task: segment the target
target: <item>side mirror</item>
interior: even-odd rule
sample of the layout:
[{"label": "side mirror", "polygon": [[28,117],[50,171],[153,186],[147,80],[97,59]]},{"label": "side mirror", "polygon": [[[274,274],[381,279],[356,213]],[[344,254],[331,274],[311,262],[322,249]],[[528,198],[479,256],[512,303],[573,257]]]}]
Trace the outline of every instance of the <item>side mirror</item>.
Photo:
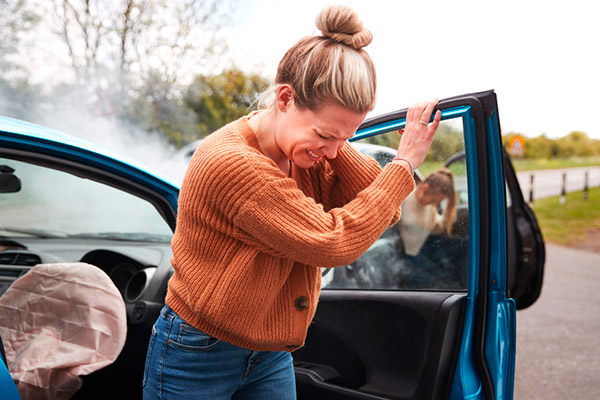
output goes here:
[{"label": "side mirror", "polygon": [[13,193],[21,191],[21,180],[14,174],[14,169],[8,166],[4,165],[0,165],[0,193]]}]

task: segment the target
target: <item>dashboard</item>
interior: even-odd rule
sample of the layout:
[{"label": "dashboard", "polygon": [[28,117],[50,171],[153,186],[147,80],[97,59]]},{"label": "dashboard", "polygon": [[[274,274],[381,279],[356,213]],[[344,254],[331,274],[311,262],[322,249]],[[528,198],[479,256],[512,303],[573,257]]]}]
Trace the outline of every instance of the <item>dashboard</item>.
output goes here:
[{"label": "dashboard", "polygon": [[171,260],[172,253],[170,243],[158,243],[105,240],[59,239],[47,239],[29,238],[24,240],[0,240],[0,296],[9,288],[12,283],[35,265],[40,264],[72,262],[84,262],[98,267],[108,275],[122,295],[126,306],[129,324],[144,322],[149,308],[161,308],[166,295],[167,283],[172,273]]}]

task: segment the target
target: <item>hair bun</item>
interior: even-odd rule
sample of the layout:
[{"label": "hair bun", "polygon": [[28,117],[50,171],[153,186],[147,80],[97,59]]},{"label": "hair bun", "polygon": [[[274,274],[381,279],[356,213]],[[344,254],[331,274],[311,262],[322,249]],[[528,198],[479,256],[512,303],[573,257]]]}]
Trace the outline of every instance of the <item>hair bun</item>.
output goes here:
[{"label": "hair bun", "polygon": [[362,22],[355,11],[349,7],[341,5],[333,5],[326,7],[321,11],[316,20],[316,26],[322,33],[324,37],[328,37],[335,41],[351,46],[358,50],[368,45],[373,40],[373,35],[368,29],[364,28]]}]

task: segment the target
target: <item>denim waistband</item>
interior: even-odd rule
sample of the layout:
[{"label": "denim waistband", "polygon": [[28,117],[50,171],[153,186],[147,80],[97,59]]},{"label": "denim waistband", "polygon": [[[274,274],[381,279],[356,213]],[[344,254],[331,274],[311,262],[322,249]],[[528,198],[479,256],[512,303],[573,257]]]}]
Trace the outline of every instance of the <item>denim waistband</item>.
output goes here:
[{"label": "denim waistband", "polygon": [[165,304],[161,310],[160,315],[165,318],[180,316],[166,304]]}]

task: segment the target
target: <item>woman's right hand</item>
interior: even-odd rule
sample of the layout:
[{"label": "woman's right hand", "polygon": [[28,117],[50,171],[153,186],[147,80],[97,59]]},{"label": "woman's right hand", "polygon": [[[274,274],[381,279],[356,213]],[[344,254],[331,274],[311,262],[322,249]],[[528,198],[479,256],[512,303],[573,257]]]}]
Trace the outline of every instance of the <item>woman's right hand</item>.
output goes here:
[{"label": "woman's right hand", "polygon": [[437,111],[431,124],[429,124],[433,110],[440,100],[436,99],[435,100],[414,105],[408,109],[406,120],[405,129],[398,131],[402,136],[397,152],[397,157],[404,158],[410,161],[410,162],[415,169],[421,165],[431,145],[435,133],[439,125],[441,118],[441,111]]}]

